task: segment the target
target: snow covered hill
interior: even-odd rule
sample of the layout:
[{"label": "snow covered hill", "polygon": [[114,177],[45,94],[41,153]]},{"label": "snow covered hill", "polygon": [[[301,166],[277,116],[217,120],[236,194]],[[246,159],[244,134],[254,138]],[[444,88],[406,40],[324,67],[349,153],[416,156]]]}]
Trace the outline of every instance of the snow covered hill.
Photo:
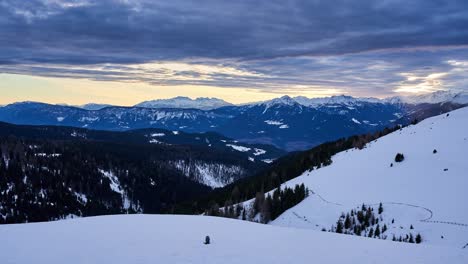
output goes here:
[{"label": "snow covered hill", "polygon": [[[92,263],[137,263],[141,264],[152,263],[257,263],[322,263],[422,263],[426,264],[447,263],[455,264],[468,263],[468,254],[465,250],[425,245],[418,245],[375,240],[315,231],[277,227],[229,219],[199,216],[149,215],[122,215],[85,218],[45,223],[10,225],[0,226],[0,258],[3,263],[71,264]],[[211,244],[203,245],[206,235],[210,236]]]},{"label": "snow covered hill", "polygon": [[[409,126],[370,143],[362,150],[355,149],[339,153],[332,158],[333,164],[308,172],[282,185],[292,187],[303,182],[310,191],[310,196],[296,206],[288,210],[271,223],[280,226],[307,228],[317,230],[333,230],[342,213],[357,212],[363,203],[377,210],[379,203],[383,203],[384,212],[378,215],[381,227],[385,224],[388,228],[386,238],[391,240],[393,235],[397,237],[410,233],[414,235],[420,233],[423,238],[423,244],[442,245],[462,248],[468,244],[468,188],[468,108],[462,108],[449,113],[427,119],[416,125]],[[395,162],[396,153],[401,153],[405,156],[403,162]]]}]

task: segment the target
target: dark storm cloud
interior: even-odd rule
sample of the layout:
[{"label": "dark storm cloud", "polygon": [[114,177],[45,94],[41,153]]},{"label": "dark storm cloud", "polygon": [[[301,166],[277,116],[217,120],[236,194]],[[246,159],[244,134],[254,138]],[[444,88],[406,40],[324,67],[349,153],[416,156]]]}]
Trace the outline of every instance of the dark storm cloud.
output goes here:
[{"label": "dark storm cloud", "polygon": [[[409,84],[422,91],[440,88],[466,89],[468,53],[468,1],[464,0],[405,0],[362,0],[358,1],[292,0],[225,1],[213,0],[186,1],[106,0],[95,1],[77,0],[0,0],[0,73],[26,74],[30,75],[130,82],[142,82],[159,85],[196,84],[223,87],[246,87],[268,92],[291,93],[314,89],[362,95],[391,95],[396,89],[405,90]],[[174,66],[169,63],[181,63]]]},{"label": "dark storm cloud", "polygon": [[2,0],[0,6],[0,61],[55,63],[60,62],[81,64],[103,62],[138,62],[159,59],[178,59],[192,57],[250,59],[255,58],[273,58],[287,56],[344,54],[378,49],[429,46],[468,45],[468,1],[427,1],[423,0],[403,1],[289,1],[285,0],[251,1],[116,1],[102,0],[93,2],[81,1],[30,1]]}]

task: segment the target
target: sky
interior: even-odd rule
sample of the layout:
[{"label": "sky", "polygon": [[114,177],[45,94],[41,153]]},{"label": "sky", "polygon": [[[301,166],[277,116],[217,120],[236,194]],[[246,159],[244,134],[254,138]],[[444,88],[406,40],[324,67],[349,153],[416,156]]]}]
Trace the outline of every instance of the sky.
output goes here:
[{"label": "sky", "polygon": [[433,92],[439,90],[468,91],[468,0],[358,0],[239,0],[235,1],[205,0],[190,1],[184,0],[102,0],[98,1],[80,0],[0,0],[0,104],[29,100],[53,103],[81,104],[91,102],[130,105],[146,100],[179,96],[200,97],[218,97],[233,103],[242,103],[278,97],[283,95],[317,97],[340,95],[383,97]]}]

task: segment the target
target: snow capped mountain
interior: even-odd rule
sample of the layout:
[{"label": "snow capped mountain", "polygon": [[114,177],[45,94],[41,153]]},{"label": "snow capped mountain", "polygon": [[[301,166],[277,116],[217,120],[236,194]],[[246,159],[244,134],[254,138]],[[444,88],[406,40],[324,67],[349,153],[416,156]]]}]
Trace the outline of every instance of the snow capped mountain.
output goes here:
[{"label": "snow capped mountain", "polygon": [[[342,263],[378,263],[386,264],[403,263],[413,263],[436,264],[444,263],[459,264],[468,263],[468,255],[459,249],[374,240],[359,237],[345,236],[324,232],[277,227],[217,217],[173,215],[114,215],[34,224],[0,226],[0,232],[5,239],[0,240],[0,257],[3,263],[46,263],[51,264],[112,263],[116,264],[131,263],[149,264],[154,263],[234,264],[243,263],[250,264],[295,263],[302,264],[314,262],[327,264]],[[210,245],[203,244],[206,235],[210,237]],[[55,251],[51,255],[51,247]]]},{"label": "snow capped mountain", "polygon": [[[211,110],[165,108],[160,109],[133,107],[108,107],[100,110],[90,111],[78,108],[38,103],[17,103],[0,108],[0,121],[18,124],[70,126],[102,130],[115,130],[120,131],[145,128],[160,128],[173,131],[198,132],[214,131],[240,141],[252,143],[270,144],[288,150],[304,149],[340,137],[374,131],[391,123],[395,118],[395,114],[402,114],[401,109],[393,106],[367,105],[352,110],[347,107],[345,109],[333,108],[316,109],[301,105],[289,97],[284,97],[257,104],[242,106],[229,106]],[[361,121],[361,125],[353,122],[352,118]]]},{"label": "snow capped mountain", "polygon": [[315,107],[330,105],[344,105],[351,106],[364,103],[383,104],[420,104],[424,103],[433,104],[443,103],[447,102],[459,104],[468,104],[468,92],[444,91],[436,91],[436,92],[412,96],[398,96],[381,99],[369,97],[355,97],[343,95],[319,98],[309,98],[302,96],[294,97],[293,99],[304,106]]},{"label": "snow capped mountain", "polygon": [[264,101],[256,103],[249,104],[244,106],[244,109],[246,109],[246,111],[252,111],[252,109],[257,109],[261,108],[262,109],[261,114],[263,115],[269,112],[275,111],[276,113],[280,113],[277,111],[280,111],[292,113],[300,113],[303,107],[302,105],[301,105],[292,98],[286,95],[281,97],[272,99],[273,100]]},{"label": "snow capped mountain", "polygon": [[87,110],[100,110],[107,107],[112,107],[112,105],[108,104],[101,104],[93,103],[90,103],[86,104],[78,106],[77,107]]},{"label": "snow capped mountain", "polygon": [[299,103],[289,96],[286,95],[281,97],[266,101],[254,104],[255,105],[263,105],[267,107],[271,107],[281,105],[295,106]]},{"label": "snow capped mountain", "polygon": [[[178,97],[166,100],[156,100],[154,107],[171,107],[169,108],[111,107],[88,111],[80,108],[29,102],[11,104],[0,108],[0,121],[18,124],[71,126],[103,130],[115,130],[119,131],[146,128],[155,128],[196,133],[214,131],[239,141],[254,143],[270,144],[286,150],[301,150],[313,147],[321,143],[339,138],[357,134],[371,133],[396,124],[407,124],[416,119],[420,120],[461,107],[463,102],[468,102],[466,94],[459,93],[450,95],[440,93],[429,96],[433,102],[445,101],[443,104],[410,104],[399,98],[381,99],[369,98],[356,98],[342,95],[323,98],[312,98],[284,96],[267,101],[238,106],[232,105],[209,110],[194,109],[194,107],[204,108],[210,105],[214,108],[214,104],[208,103],[202,106],[204,101],[213,101],[213,99],[201,98],[193,100],[186,97]],[[427,100],[422,98],[411,100],[422,101]]]},{"label": "snow capped mountain", "polygon": [[[423,244],[440,245],[458,248],[466,247],[468,240],[468,207],[463,201],[468,201],[468,178],[466,173],[468,166],[466,159],[468,155],[468,108],[466,107],[448,113],[427,119],[417,124],[399,130],[369,143],[361,150],[353,149],[339,153],[332,157],[332,164],[321,168],[308,171],[282,185],[282,189],[304,183],[311,193],[307,198],[278,217],[271,225],[329,231],[336,232],[337,222],[345,223],[344,215],[353,214],[361,210],[363,204],[373,209],[378,219],[377,223],[373,222],[365,229],[358,228],[361,236],[370,236],[370,227],[381,230],[384,225],[386,230],[378,238],[389,240],[400,237],[421,235]],[[404,159],[400,162],[396,161],[397,152],[403,154]],[[354,234],[357,230],[352,228],[341,231],[345,233]],[[383,206],[383,212],[377,213],[380,202]]]},{"label": "snow capped mountain", "polygon": [[299,96],[292,98],[297,102],[305,106],[316,107],[326,105],[338,105],[336,104],[352,106],[356,104],[365,102],[370,103],[383,103],[383,101],[377,98],[363,98],[341,95],[340,96],[336,96],[316,98],[310,98],[302,96]]},{"label": "snow capped mountain", "polygon": [[461,92],[446,90],[448,91],[437,91],[433,93],[419,95],[411,96],[400,97],[400,100],[405,103],[414,104],[426,103],[433,104],[444,103],[448,102],[460,104],[468,104],[468,92]]},{"label": "snow capped mountain", "polygon": [[215,98],[206,98],[202,97],[194,99],[187,97],[180,96],[175,98],[167,99],[160,99],[142,102],[134,106],[136,107],[155,108],[178,108],[187,109],[191,108],[195,109],[210,110],[218,108],[225,106],[233,105],[223,100]]}]

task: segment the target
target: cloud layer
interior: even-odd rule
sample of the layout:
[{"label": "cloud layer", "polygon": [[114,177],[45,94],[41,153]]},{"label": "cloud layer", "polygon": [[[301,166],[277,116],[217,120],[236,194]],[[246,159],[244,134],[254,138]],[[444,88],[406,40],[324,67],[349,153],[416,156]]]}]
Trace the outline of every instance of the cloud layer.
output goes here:
[{"label": "cloud layer", "polygon": [[392,92],[422,92],[438,89],[466,89],[466,68],[468,45],[468,0],[431,1],[419,0],[408,1],[392,0],[328,1],[248,0],[230,1],[208,0],[192,1],[102,0],[98,1],[68,0],[0,0],[0,72],[43,76],[83,78],[129,82],[143,82],[159,85],[196,84],[229,87],[242,87],[284,93],[289,90],[312,89],[359,94],[386,95]]}]

